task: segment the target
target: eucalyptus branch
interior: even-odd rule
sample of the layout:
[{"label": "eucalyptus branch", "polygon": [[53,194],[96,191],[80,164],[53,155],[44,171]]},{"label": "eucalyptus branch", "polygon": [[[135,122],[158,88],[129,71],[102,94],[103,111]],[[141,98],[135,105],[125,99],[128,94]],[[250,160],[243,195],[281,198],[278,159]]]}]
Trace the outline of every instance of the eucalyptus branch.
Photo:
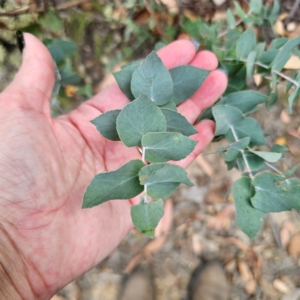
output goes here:
[{"label": "eucalyptus branch", "polygon": [[[245,154],[244,150],[241,149],[240,151],[242,155],[244,161],[249,173],[250,178],[253,179],[254,177],[248,161],[245,155]],[[232,133],[234,137],[235,141],[238,141],[239,139],[235,131],[234,127],[230,127]]]},{"label": "eucalyptus branch", "polygon": [[[218,38],[220,38],[224,36],[228,33],[228,29],[225,30],[218,35]],[[235,27],[232,28],[232,29],[240,25],[244,20],[243,19],[239,19],[235,24]],[[246,18],[248,18],[253,12],[254,11],[250,9],[248,13],[246,14]]]},{"label": "eucalyptus branch", "polygon": [[281,175],[284,173],[282,172],[275,167],[271,164],[265,161],[265,163],[268,167],[272,169],[280,175]]},{"label": "eucalyptus branch", "polygon": [[[292,83],[298,88],[300,87],[300,84],[296,81],[290,77],[281,72],[274,70],[271,69],[270,71],[275,74],[279,76]],[[270,67],[260,62],[255,62],[255,64],[266,69],[270,69],[268,68]],[[245,60],[244,62],[246,62]]]}]

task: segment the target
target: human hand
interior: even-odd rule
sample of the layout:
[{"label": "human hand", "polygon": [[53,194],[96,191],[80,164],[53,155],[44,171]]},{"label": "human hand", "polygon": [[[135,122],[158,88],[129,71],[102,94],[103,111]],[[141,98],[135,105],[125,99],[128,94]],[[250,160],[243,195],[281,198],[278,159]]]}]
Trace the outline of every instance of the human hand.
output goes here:
[{"label": "human hand", "polygon": [[[120,242],[132,227],[129,207],[139,199],[113,200],[91,209],[81,209],[83,194],[90,181],[97,173],[114,170],[130,160],[140,158],[140,154],[136,148],[127,148],[120,142],[110,142],[100,135],[90,121],[103,112],[114,109],[121,109],[129,102],[115,83],[70,113],[55,119],[51,119],[49,102],[54,84],[54,70],[51,56],[43,44],[30,34],[24,34],[25,42],[22,65],[14,80],[0,95],[0,135],[2,143],[0,153],[0,267],[0,273],[8,277],[12,288],[5,294],[7,299],[19,300],[13,293],[20,295],[20,299],[48,299],[59,289],[103,260]],[[225,90],[227,82],[225,74],[216,69],[218,64],[216,57],[208,51],[196,53],[194,45],[190,41],[182,40],[173,43],[160,50],[158,54],[168,68],[188,64],[214,71],[209,76],[199,90],[188,100],[177,108],[192,124],[205,108],[212,105]],[[214,123],[207,120],[195,125],[198,133],[191,137],[199,142],[192,154],[177,163],[185,168],[197,156],[212,139],[214,134]],[[0,296],[1,290],[8,287],[0,283]]]}]

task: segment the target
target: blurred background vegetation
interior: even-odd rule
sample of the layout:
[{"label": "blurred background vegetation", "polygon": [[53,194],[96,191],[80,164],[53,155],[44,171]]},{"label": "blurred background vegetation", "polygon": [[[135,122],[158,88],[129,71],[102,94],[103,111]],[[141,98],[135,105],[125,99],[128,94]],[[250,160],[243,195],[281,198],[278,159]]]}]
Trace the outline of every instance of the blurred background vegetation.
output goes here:
[{"label": "blurred background vegetation", "polygon": [[[213,48],[214,41],[208,37],[215,38],[215,33],[223,32],[222,26],[217,22],[226,20],[226,9],[233,6],[233,1],[223,0],[124,0],[115,0],[111,1],[103,0],[72,0],[68,1],[56,0],[0,0],[0,91],[4,88],[12,79],[21,62],[21,56],[16,46],[15,31],[20,30],[34,34],[52,49],[51,54],[59,58],[57,62],[63,80],[59,95],[59,102],[53,100],[52,109],[55,116],[68,111],[103,88],[107,82],[107,75],[117,68],[123,62],[143,57],[153,49],[176,39],[193,37],[201,42],[203,48],[217,50]],[[248,9],[248,2],[243,0],[238,2],[246,12]],[[274,1],[264,1],[271,7]],[[60,40],[69,40],[69,43],[62,44]],[[266,34],[272,37],[273,33],[269,30]]]}]

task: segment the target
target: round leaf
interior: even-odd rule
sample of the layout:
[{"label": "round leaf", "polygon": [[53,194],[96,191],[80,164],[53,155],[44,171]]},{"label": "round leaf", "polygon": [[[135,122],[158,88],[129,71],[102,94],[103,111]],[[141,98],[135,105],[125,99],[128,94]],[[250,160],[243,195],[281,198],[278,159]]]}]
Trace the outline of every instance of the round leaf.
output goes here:
[{"label": "round leaf", "polygon": [[144,187],[140,185],[138,175],[140,170],[144,167],[144,163],[140,160],[132,160],[115,171],[97,174],[93,179],[87,189],[84,195],[83,200],[82,208],[89,208],[100,204],[105,202],[109,200],[118,199],[128,199],[136,196],[143,191]]},{"label": "round leaf", "polygon": [[145,202],[143,197],[141,197],[141,202],[137,205],[131,207],[131,215],[134,226],[141,232],[152,238],[154,238],[155,229],[158,223],[162,217],[164,213],[164,205],[162,199],[160,199],[154,202]]},{"label": "round leaf", "polygon": [[142,137],[142,145],[145,150],[145,157],[148,162],[152,163],[161,162],[165,162],[171,160],[180,160],[184,158],[193,151],[197,142],[185,136],[180,133],[148,133]]},{"label": "round leaf", "polygon": [[160,109],[145,95],[141,95],[140,97],[129,104],[122,110],[117,118],[117,131],[122,142],[128,147],[137,146],[141,145],[142,136],[149,132],[162,132],[166,131],[166,121],[164,116]]},{"label": "round leaf", "polygon": [[141,185],[147,185],[147,194],[155,199],[163,198],[162,199],[169,197],[180,184],[180,182],[190,186],[194,185],[190,182],[184,169],[178,166],[170,164],[164,163],[155,163],[144,167],[140,170],[139,177]]},{"label": "round leaf", "polygon": [[172,99],[173,91],[173,86],[172,79],[168,70],[164,65],[161,60],[154,51],[145,59],[145,60],[136,70],[133,74],[131,84],[131,89],[132,93],[136,98],[143,94],[147,95],[150,99],[158,105],[163,105],[167,103]]}]

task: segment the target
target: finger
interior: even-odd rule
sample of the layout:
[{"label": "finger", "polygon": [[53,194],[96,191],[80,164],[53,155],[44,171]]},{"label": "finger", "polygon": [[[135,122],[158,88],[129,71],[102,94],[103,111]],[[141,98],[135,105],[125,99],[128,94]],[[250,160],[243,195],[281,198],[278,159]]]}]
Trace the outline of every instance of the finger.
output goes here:
[{"label": "finger", "polygon": [[178,112],[185,116],[189,122],[193,124],[198,118],[205,109],[213,105],[217,99],[219,99],[226,89],[227,85],[227,77],[224,72],[219,70],[215,70],[210,73],[204,82],[201,86],[192,97],[181,104],[178,108]]},{"label": "finger", "polygon": [[[111,110],[118,109],[122,109],[129,101],[119,88],[117,84],[114,83],[94,97],[94,98],[86,102],[82,105],[75,111],[72,114],[80,113],[90,120],[97,116],[101,113]],[[172,68],[181,65],[189,64],[194,57],[196,52],[196,49],[193,43],[187,40],[179,40],[172,43],[161,49],[157,53],[162,60],[164,64],[167,68]]]},{"label": "finger", "polygon": [[28,33],[24,33],[25,45],[23,52],[23,58],[21,68],[20,68],[11,84],[2,92],[1,97],[4,101],[12,102],[26,108],[34,109],[40,111],[49,113],[50,111],[48,100],[50,100],[55,80],[53,60],[49,52],[42,42],[40,41],[34,36]]},{"label": "finger", "polygon": [[198,133],[190,137],[198,142],[195,148],[191,154],[184,159],[180,161],[173,163],[184,168],[185,168],[197,157],[212,140],[214,138],[214,134],[215,126],[214,122],[210,120],[203,120],[202,122],[198,123],[195,127],[195,128],[198,132]]},{"label": "finger", "polygon": [[215,70],[218,66],[218,60],[216,56],[216,55],[209,51],[205,50],[197,53],[190,63],[190,65],[207,70],[211,70],[209,71]]}]

